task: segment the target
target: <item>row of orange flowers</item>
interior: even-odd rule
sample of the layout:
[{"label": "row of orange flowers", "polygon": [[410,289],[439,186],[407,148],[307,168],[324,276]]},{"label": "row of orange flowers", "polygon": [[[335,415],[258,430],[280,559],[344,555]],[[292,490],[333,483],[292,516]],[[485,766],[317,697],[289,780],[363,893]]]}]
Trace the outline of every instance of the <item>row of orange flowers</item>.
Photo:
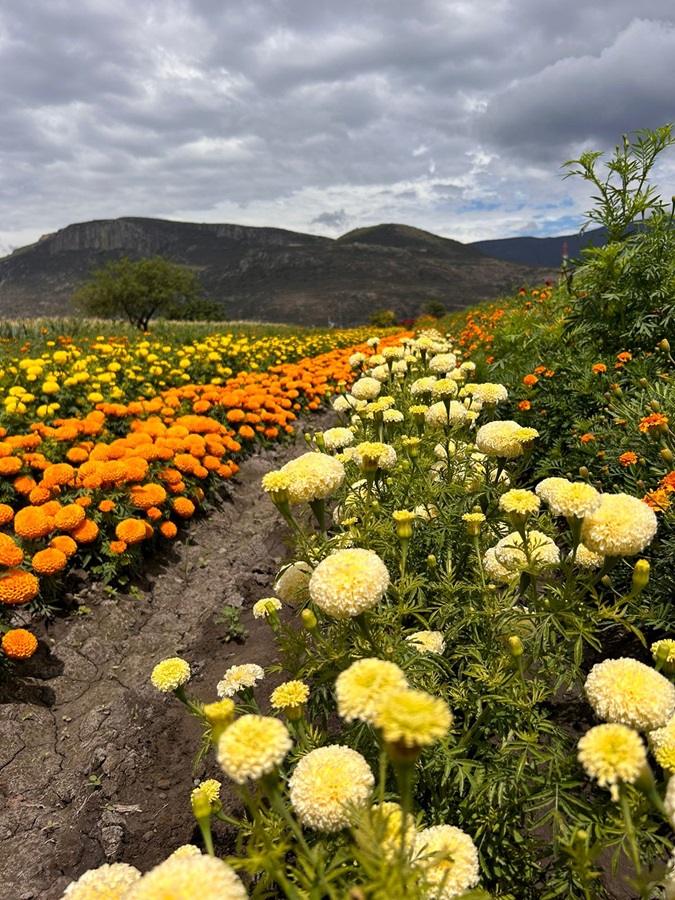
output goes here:
[{"label": "row of orange flowers", "polygon": [[[101,403],[84,417],[33,423],[25,434],[7,434],[0,428],[0,546],[0,627],[12,608],[29,603],[29,611],[42,612],[55,598],[71,560],[86,561],[95,574],[109,580],[124,567],[140,562],[142,545],[176,536],[180,522],[191,517],[206,495],[238,471],[237,460],[258,442],[275,441],[293,433],[293,422],[301,410],[315,411],[342,384],[350,384],[356,376],[348,361],[354,352],[373,353],[371,346],[361,344],[290,364],[276,365],[266,372],[243,373],[221,385],[210,384],[173,386],[154,398],[123,403]],[[1,645],[6,657],[23,659],[34,651],[37,642],[27,629],[17,628],[5,632]],[[385,337],[379,347],[398,342],[403,335]]]}]

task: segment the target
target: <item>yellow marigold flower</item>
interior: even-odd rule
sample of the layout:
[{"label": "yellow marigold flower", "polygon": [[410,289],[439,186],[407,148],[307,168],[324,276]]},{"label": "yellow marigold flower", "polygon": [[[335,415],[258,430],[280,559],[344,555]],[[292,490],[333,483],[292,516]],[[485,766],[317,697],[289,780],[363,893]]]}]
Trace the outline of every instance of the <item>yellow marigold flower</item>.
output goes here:
[{"label": "yellow marigold flower", "polygon": [[438,353],[431,358],[428,365],[429,370],[436,374],[444,374],[453,370],[456,365],[456,356],[452,353]]},{"label": "yellow marigold flower", "polygon": [[65,567],[67,563],[67,557],[62,551],[56,548],[49,547],[34,554],[32,561],[32,567],[37,574],[47,576],[56,574],[62,571]]},{"label": "yellow marigold flower", "polygon": [[322,435],[325,448],[330,452],[343,449],[344,447],[352,445],[354,441],[354,433],[348,428],[338,427],[325,430]]},{"label": "yellow marigold flower", "polygon": [[489,422],[481,427],[476,434],[476,446],[479,451],[489,456],[504,458],[514,458],[523,454],[522,442],[515,437],[522,428],[519,424],[511,420]]},{"label": "yellow marigold flower", "polygon": [[19,628],[9,630],[4,634],[0,643],[2,650],[7,657],[11,659],[26,659],[31,657],[35,652],[38,646],[38,642],[34,635],[26,629]]},{"label": "yellow marigold flower", "polygon": [[443,654],[445,647],[445,641],[442,632],[426,630],[422,630],[409,635],[404,639],[409,643],[413,645],[418,652],[424,655],[429,654]]},{"label": "yellow marigold flower", "polygon": [[448,400],[457,396],[458,390],[456,382],[449,378],[442,378],[434,382],[432,389],[432,396],[441,400]]},{"label": "yellow marigold flower", "polygon": [[516,513],[522,515],[536,514],[539,510],[540,506],[540,501],[536,494],[528,490],[518,489],[511,489],[501,496],[499,501],[499,505],[502,510],[508,513]]},{"label": "yellow marigold flower", "polygon": [[105,864],[96,869],[85,872],[77,881],[70,884],[64,894],[62,900],[123,900],[127,895],[127,891],[141,878],[141,874],[135,867],[122,863],[114,863],[112,864]]},{"label": "yellow marigold flower", "polygon": [[600,568],[603,564],[605,560],[603,555],[590,550],[582,543],[579,543],[575,559],[575,564],[583,569],[591,569]]},{"label": "yellow marigold flower", "polygon": [[348,722],[359,720],[372,724],[383,698],[390,690],[407,688],[408,684],[405,674],[395,663],[375,658],[367,658],[356,661],[338,676],[335,683],[335,690],[339,714]]},{"label": "yellow marigold flower", "polygon": [[386,743],[404,748],[413,748],[418,749],[429,746],[445,736],[448,732],[452,723],[452,715],[446,702],[442,699],[422,691],[403,688],[391,690],[384,695],[375,713],[373,724],[381,732]]},{"label": "yellow marigold flower", "polygon": [[199,784],[191,793],[191,797],[193,804],[197,796],[205,798],[208,802],[213,812],[221,808],[220,795],[221,783],[215,779],[207,779]]},{"label": "yellow marigold flower", "polygon": [[426,877],[431,884],[441,890],[433,894],[434,900],[452,900],[459,897],[468,889],[477,886],[479,879],[479,863],[477,850],[470,836],[456,827],[448,825],[438,825],[420,831],[415,842],[416,861],[424,868]]},{"label": "yellow marigold flower", "polygon": [[471,395],[475,401],[484,406],[493,407],[499,403],[508,399],[508,391],[504,385],[496,383],[479,383],[471,386]]},{"label": "yellow marigold flower", "polygon": [[657,520],[654,511],[639,499],[626,494],[601,494],[601,502],[597,509],[584,519],[581,536],[584,543],[589,549],[607,556],[615,557],[640,553],[649,545],[657,531]]},{"label": "yellow marigold flower", "polygon": [[154,687],[161,692],[167,693],[175,690],[188,682],[190,678],[190,666],[186,661],[179,657],[174,657],[162,661],[154,667],[151,677],[151,681]]},{"label": "yellow marigold flower", "polygon": [[663,769],[670,775],[675,774],[675,718],[671,718],[664,727],[654,729],[648,732],[648,740],[650,748],[656,760]]},{"label": "yellow marigold flower", "polygon": [[275,689],[271,695],[270,700],[271,705],[276,709],[282,709],[300,706],[306,702],[309,696],[309,687],[301,681],[297,680],[291,680],[280,685]]},{"label": "yellow marigold flower", "polygon": [[192,844],[186,844],[177,848],[167,859],[167,861],[170,859],[182,858],[197,857],[202,855],[201,850],[196,846]]},{"label": "yellow marigold flower", "polygon": [[254,687],[256,683],[264,678],[264,672],[263,668],[256,664],[244,664],[230,667],[225,673],[223,677],[217,686],[217,692],[219,697],[231,697],[236,693],[243,688]]},{"label": "yellow marigold flower", "polygon": [[675,713],[675,686],[662,675],[639,661],[631,658],[619,658],[604,661],[593,666],[586,680],[585,687],[586,696],[598,717],[609,722],[626,724],[640,731],[645,731],[664,726]]},{"label": "yellow marigold flower", "polygon": [[202,711],[208,722],[212,728],[217,727],[221,728],[229,726],[234,719],[235,711],[235,704],[230,698],[224,698],[220,700],[203,706]]},{"label": "yellow marigold flower", "polygon": [[309,598],[309,581],[313,571],[309,564],[303,561],[298,561],[281,570],[274,583],[274,591],[286,604],[303,603]]},{"label": "yellow marigold flower", "polygon": [[593,512],[598,508],[601,502],[601,496],[595,488],[585,482],[570,482],[567,478],[551,477],[542,480],[535,488],[536,494],[547,503],[553,515],[581,519]]},{"label": "yellow marigold flower", "polygon": [[380,845],[386,859],[393,863],[399,858],[402,842],[404,851],[407,855],[412,852],[417,835],[414,818],[411,814],[406,815],[405,829],[403,829],[403,810],[398,803],[388,801],[381,804],[374,805],[369,812],[369,817],[381,835]]},{"label": "yellow marigold flower", "polygon": [[292,739],[285,725],[276,718],[247,714],[234,721],[220,737],[217,748],[217,760],[223,771],[237,784],[244,784],[248,779],[256,780],[273,771],[282,761],[292,746]]},{"label": "yellow marigold flower", "polygon": [[334,553],[326,558],[315,569],[308,584],[311,598],[322,611],[337,618],[356,616],[372,608],[379,603],[389,586],[389,573],[384,563],[374,551],[358,548],[348,548]]},{"label": "yellow marigold flower", "polygon": [[0,565],[11,567],[15,567],[21,564],[24,558],[24,554],[22,550],[14,541],[10,536],[0,532]]},{"label": "yellow marigold flower", "polygon": [[280,471],[284,475],[290,479],[287,488],[289,504],[294,505],[328,498],[342,485],[345,475],[344,465],[334,457],[321,453],[308,452],[285,464]]},{"label": "yellow marigold flower", "polygon": [[13,604],[19,604],[26,603],[35,598],[39,591],[39,581],[33,574],[20,569],[12,569],[0,575],[0,603]]},{"label": "yellow marigold flower", "polygon": [[610,789],[613,801],[617,800],[620,783],[634,784],[647,765],[646,749],[642,740],[636,731],[624,724],[613,723],[600,725],[590,729],[580,740],[578,744],[579,751],[578,758],[589,777],[597,779],[599,785]]},{"label": "yellow marigold flower", "polygon": [[234,870],[221,859],[201,854],[197,856],[191,855],[173,856],[150,871],[134,884],[124,896],[123,900],[194,900],[196,896],[201,900],[247,900],[248,896],[247,892]]},{"label": "yellow marigold flower", "polygon": [[670,674],[675,670],[675,640],[671,639],[665,639],[654,642],[651,646],[650,650],[655,661],[660,661],[664,670]]},{"label": "yellow marigold flower", "polygon": [[380,442],[362,442],[353,448],[353,458],[355,463],[364,471],[374,471],[379,468],[387,471],[393,469],[397,460],[397,455],[395,450],[391,445]]},{"label": "yellow marigold flower", "polygon": [[282,608],[282,603],[276,598],[272,597],[270,598],[264,598],[256,602],[252,608],[253,614],[255,618],[267,618],[272,613]]},{"label": "yellow marigold flower", "polygon": [[303,825],[314,830],[333,833],[351,825],[351,811],[356,807],[365,805],[369,799],[374,785],[374,777],[365,759],[356,751],[344,746],[331,745],[313,750],[300,760],[289,782],[289,798],[293,809]]}]

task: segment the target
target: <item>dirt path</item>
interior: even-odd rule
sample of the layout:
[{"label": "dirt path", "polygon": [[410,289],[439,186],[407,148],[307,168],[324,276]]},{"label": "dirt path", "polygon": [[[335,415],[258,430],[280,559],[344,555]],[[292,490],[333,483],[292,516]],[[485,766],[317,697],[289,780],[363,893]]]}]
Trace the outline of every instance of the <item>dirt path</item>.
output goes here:
[{"label": "dirt path", "polygon": [[[169,558],[154,559],[141,584],[146,589],[131,596],[108,594],[98,586],[85,591],[78,601],[91,612],[58,619],[42,636],[38,653],[21,670],[25,675],[0,685],[0,896],[5,900],[57,900],[69,882],[86,870],[106,862],[125,861],[146,870],[193,836],[189,795],[193,786],[192,760],[200,745],[200,726],[173,697],[160,696],[148,682],[154,664],[165,657],[182,654],[191,664],[194,675],[189,688],[203,700],[216,700],[215,685],[229,665],[251,661],[266,666],[276,658],[269,625],[253,618],[250,609],[255,600],[270,595],[273,578],[288,554],[276,509],[259,487],[262,475],[307,450],[301,435],[294,445],[261,453],[244,462],[229,496],[204,519],[193,523],[188,537]],[[242,609],[241,621],[250,635],[243,644],[222,641],[228,627],[213,620],[225,604]],[[212,757],[200,771],[201,777],[217,776]],[[312,429],[326,427],[326,414],[313,420]]]}]

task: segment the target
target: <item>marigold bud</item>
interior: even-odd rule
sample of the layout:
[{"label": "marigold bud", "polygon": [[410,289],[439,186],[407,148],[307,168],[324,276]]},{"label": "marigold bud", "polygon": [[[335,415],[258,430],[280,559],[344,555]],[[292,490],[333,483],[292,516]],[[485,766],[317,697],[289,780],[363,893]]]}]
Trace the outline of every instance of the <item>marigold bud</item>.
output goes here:
[{"label": "marigold bud", "polygon": [[430,554],[427,558],[427,568],[433,572],[436,568],[437,564],[436,555]]},{"label": "marigold bud", "polygon": [[663,448],[660,452],[661,457],[667,464],[672,465],[674,458],[673,454],[671,450],[667,448]]},{"label": "marigold bud", "polygon": [[657,349],[664,353],[670,353],[670,345],[668,339],[662,339],[657,346]]},{"label": "marigold bud", "polygon": [[633,592],[637,593],[644,589],[649,581],[650,571],[650,563],[646,560],[642,559],[637,561],[634,567],[632,578]]},{"label": "marigold bud", "polygon": [[318,623],[316,616],[312,610],[308,609],[304,609],[301,614],[301,620],[303,628],[312,634],[317,629]]},{"label": "marigold bud", "polygon": [[642,377],[643,378],[640,378],[638,383],[643,389],[647,389],[649,386],[649,382],[646,378]]},{"label": "marigold bud", "polygon": [[206,792],[198,788],[191,793],[191,802],[194,816],[197,820],[209,818],[211,814],[211,802]]},{"label": "marigold bud", "polygon": [[508,640],[509,650],[512,656],[517,659],[523,655],[524,651],[523,645],[521,640],[519,636],[515,635],[510,636]]},{"label": "marigold bud", "polygon": [[658,401],[654,399],[653,398],[650,402],[650,406],[653,412],[656,413],[660,412],[660,405]]}]

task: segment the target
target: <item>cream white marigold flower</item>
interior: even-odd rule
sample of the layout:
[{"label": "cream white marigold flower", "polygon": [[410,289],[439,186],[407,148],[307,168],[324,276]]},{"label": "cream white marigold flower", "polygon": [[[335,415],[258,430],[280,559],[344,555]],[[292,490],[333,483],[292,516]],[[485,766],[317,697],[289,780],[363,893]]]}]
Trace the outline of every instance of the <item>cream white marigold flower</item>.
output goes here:
[{"label": "cream white marigold flower", "polygon": [[664,806],[672,828],[675,829],[675,777],[671,776],[668,780],[664,801]]},{"label": "cream white marigold flower", "polygon": [[430,372],[437,374],[444,374],[450,372],[455,369],[456,363],[456,356],[451,353],[444,353],[440,354],[437,354],[430,359],[428,367]]},{"label": "cream white marigold flower", "polygon": [[334,457],[321,453],[308,452],[285,464],[279,472],[289,477],[289,483],[287,488],[290,505],[328,498],[342,485],[345,475],[344,465]]},{"label": "cream white marigold flower", "polygon": [[383,420],[385,424],[398,424],[404,421],[404,417],[403,413],[398,410],[394,409],[389,409],[384,412],[383,416]]},{"label": "cream white marigold flower", "polygon": [[430,394],[436,381],[436,376],[425,376],[414,381],[410,386],[410,392],[413,397],[425,394]]},{"label": "cream white marigold flower", "polygon": [[456,382],[450,378],[442,378],[435,382],[432,389],[432,397],[441,400],[449,400],[457,396],[459,390]]},{"label": "cream white marigold flower", "polygon": [[381,383],[375,378],[364,376],[352,384],[351,391],[352,396],[358,400],[365,400],[367,401],[375,399],[379,394],[381,390]]},{"label": "cream white marigold flower", "polygon": [[422,691],[406,688],[391,690],[384,694],[374,716],[373,725],[380,731],[385,742],[403,747],[420,749],[431,745],[448,733],[453,720],[451,712],[445,700]]},{"label": "cream white marigold flower", "polygon": [[618,791],[621,783],[633,784],[645,769],[647,763],[646,748],[638,733],[627,725],[614,723],[599,725],[590,729],[578,742],[578,758],[588,776],[597,780],[600,786],[609,788],[614,801],[618,801]]},{"label": "cream white marigold flower", "polygon": [[330,452],[342,449],[353,444],[354,440],[354,433],[350,428],[338,427],[334,427],[323,432],[323,439],[325,448]]},{"label": "cream white marigold flower", "polygon": [[664,727],[654,729],[648,732],[648,740],[650,748],[654,757],[663,770],[672,776],[675,772],[675,718],[671,718]]},{"label": "cream white marigold flower", "polygon": [[185,844],[177,848],[167,859],[194,857],[201,856],[202,854],[201,850],[196,845],[190,844]]},{"label": "cream white marigold flower", "polygon": [[230,667],[225,673],[222,680],[217,684],[217,693],[219,697],[232,697],[241,689],[255,686],[257,682],[264,678],[264,670],[258,664],[244,664]]},{"label": "cream white marigold flower", "polygon": [[267,618],[272,613],[281,609],[283,604],[275,597],[271,597],[269,598],[263,598],[259,600],[254,604],[252,609],[254,618]]},{"label": "cream white marigold flower", "polygon": [[280,470],[275,470],[264,475],[262,479],[261,486],[266,493],[277,494],[288,490],[291,480],[290,476]]},{"label": "cream white marigold flower", "polygon": [[476,434],[476,446],[479,451],[489,456],[504,458],[515,458],[523,454],[523,442],[517,436],[521,430],[521,426],[516,421],[507,420],[491,422],[481,426]]},{"label": "cream white marigold flower", "polygon": [[393,469],[397,460],[397,455],[395,449],[388,444],[377,442],[362,442],[355,447],[353,458],[356,463],[361,469],[368,468],[380,468],[387,471]]},{"label": "cream white marigold flower", "polygon": [[282,569],[277,576],[274,585],[275,592],[286,604],[304,603],[309,597],[308,585],[313,570],[309,564],[303,561],[298,561]]},{"label": "cream white marigold flower", "polygon": [[425,420],[428,425],[439,428],[463,424],[467,420],[468,414],[466,408],[460,403],[454,400],[449,403],[449,411],[444,401],[439,401],[432,404],[428,409],[425,415]]},{"label": "cream white marigold flower", "polygon": [[442,633],[437,631],[423,630],[407,636],[405,640],[414,646],[417,651],[422,654],[442,654],[445,649],[445,641]]},{"label": "cream white marigold flower", "polygon": [[399,858],[402,844],[405,853],[410,855],[413,850],[417,834],[414,817],[409,813],[406,817],[405,830],[403,826],[403,811],[400,804],[388,801],[381,804],[374,805],[370,811],[370,818],[373,823],[383,829],[380,846],[386,859],[394,863]]},{"label": "cream white marigold flower", "polygon": [[374,784],[373,774],[364,757],[356,751],[344,746],[331,745],[313,750],[300,760],[289,782],[289,798],[293,809],[304,826],[328,833],[337,832],[350,825],[353,809],[365,805],[370,798]]},{"label": "cream white marigold flower", "polygon": [[360,352],[356,352],[350,356],[348,361],[351,368],[357,369],[361,367],[361,366],[367,359],[366,355]]},{"label": "cream white marigold flower", "polygon": [[543,480],[536,486],[535,491],[548,505],[553,516],[582,519],[593,512],[599,507],[601,500],[601,495],[594,487],[584,482],[571,482],[565,478],[551,477]]},{"label": "cream white marigold flower", "polygon": [[248,894],[234,870],[220,858],[201,855],[194,856],[171,857],[150,871],[134,884],[122,900],[193,900],[198,896],[200,900],[247,900]]},{"label": "cream white marigold flower", "polygon": [[471,393],[473,400],[484,406],[495,407],[498,403],[508,399],[508,391],[504,385],[496,383],[479,383],[469,386],[472,388]]},{"label": "cream white marigold flower", "polygon": [[235,720],[226,730],[219,739],[216,756],[221,769],[237,784],[244,784],[248,779],[256,780],[273,771],[282,761],[292,746],[292,740],[287,728],[278,718],[246,714]]},{"label": "cream white marigold flower", "polygon": [[524,547],[522,536],[517,532],[511,533],[499,541],[494,549],[497,562],[505,568],[513,572],[522,571],[531,567],[538,571],[556,566],[560,561],[560,552],[556,544],[550,537],[539,531],[533,530],[527,533],[528,548],[530,557],[529,564]]},{"label": "cream white marigold flower", "polygon": [[604,661],[593,666],[586,680],[585,687],[586,696],[598,717],[611,723],[621,723],[642,731],[663,727],[675,713],[675,686],[662,675],[639,661],[631,658],[619,658]]},{"label": "cream white marigold flower", "polygon": [[389,366],[385,364],[376,366],[370,370],[370,376],[375,379],[382,384],[388,380],[390,376]]},{"label": "cream white marigold flower", "polygon": [[332,402],[333,409],[338,413],[344,413],[351,412],[352,408],[351,404],[349,402],[344,395],[338,395]]},{"label": "cream white marigold flower", "polygon": [[335,690],[339,714],[348,722],[359,720],[371,724],[385,694],[392,689],[406,688],[408,684],[405,674],[395,663],[375,658],[367,658],[356,661],[339,675],[335,683]]},{"label": "cream white marigold flower", "polygon": [[639,499],[626,494],[601,494],[601,502],[597,509],[584,519],[581,537],[588,548],[604,555],[613,557],[639,554],[649,545],[656,533],[657,527],[657,519],[653,509]]},{"label": "cream white marigold flower", "polygon": [[337,618],[356,616],[372,608],[379,603],[389,586],[389,573],[384,563],[374,551],[358,548],[352,548],[338,551],[325,559],[315,568],[309,583],[309,590],[311,598],[322,611]]},{"label": "cream white marigold flower", "polygon": [[175,657],[164,660],[155,666],[151,675],[151,681],[154,687],[161,692],[167,693],[175,690],[188,682],[191,674],[189,664],[183,659],[179,657]]},{"label": "cream white marigold flower", "polygon": [[583,569],[596,569],[601,567],[606,559],[603,555],[590,550],[581,542],[577,548],[575,560],[576,565]]},{"label": "cream white marigold flower", "polygon": [[456,827],[448,825],[438,825],[420,831],[415,842],[415,853],[418,863],[424,867],[426,876],[430,883],[439,888],[441,892],[433,894],[434,900],[452,900],[479,883],[479,869],[478,852],[470,836]]},{"label": "cream white marigold flower", "polygon": [[486,552],[483,558],[483,565],[485,573],[489,580],[498,584],[508,584],[514,581],[518,574],[516,570],[511,571],[503,566],[499,562],[496,557],[495,548],[489,548]]},{"label": "cream white marigold flower", "polygon": [[70,884],[65,891],[62,900],[122,900],[127,895],[127,891],[141,878],[141,873],[135,867],[122,863],[104,864],[104,865],[86,872],[76,881]]},{"label": "cream white marigold flower", "polygon": [[523,515],[535,514],[539,511],[540,505],[540,501],[536,494],[528,490],[520,489],[513,489],[508,491],[500,497],[499,505],[502,510],[508,513],[517,513]]}]

